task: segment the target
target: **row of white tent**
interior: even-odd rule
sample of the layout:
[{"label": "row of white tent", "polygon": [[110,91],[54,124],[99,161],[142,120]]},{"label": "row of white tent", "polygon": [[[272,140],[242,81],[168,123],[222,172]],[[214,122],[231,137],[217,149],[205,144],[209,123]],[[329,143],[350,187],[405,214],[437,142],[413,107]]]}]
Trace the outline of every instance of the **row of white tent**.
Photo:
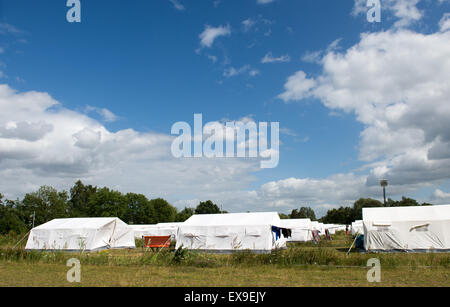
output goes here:
[{"label": "row of white tent", "polygon": [[[25,249],[50,250],[81,250],[92,251],[113,248],[135,248],[135,237],[150,236],[171,236],[176,242],[176,248],[182,247],[190,249],[212,251],[217,252],[248,249],[257,252],[268,252],[274,249],[285,248],[288,241],[299,242],[312,240],[312,231],[318,231],[322,236],[327,228],[330,234],[347,228],[343,225],[323,224],[305,219],[282,220],[276,212],[266,212],[264,213],[235,213],[229,214],[195,215],[183,223],[166,223],[154,225],[144,225],[130,226],[117,218],[57,219],[32,229]],[[450,251],[450,205],[438,206],[375,208],[363,208],[363,221],[357,221],[352,224],[352,233],[364,233],[364,246],[367,251]]]},{"label": "row of white tent", "polygon": [[177,242],[176,248],[182,247],[190,249],[216,251],[217,252],[247,249],[264,252],[286,247],[286,242],[302,242],[312,240],[312,233],[315,229],[322,236],[327,228],[331,234],[346,227],[341,225],[324,224],[306,219],[281,220],[276,212],[265,212],[263,213],[234,213],[228,214],[194,215],[183,223],[162,223],[154,225],[128,225],[117,218],[86,218],[56,219],[32,229],[27,242],[26,249],[43,250],[63,250],[76,251],[80,250],[91,251],[114,248],[135,248],[135,238],[141,238],[145,236],[169,236]]}]

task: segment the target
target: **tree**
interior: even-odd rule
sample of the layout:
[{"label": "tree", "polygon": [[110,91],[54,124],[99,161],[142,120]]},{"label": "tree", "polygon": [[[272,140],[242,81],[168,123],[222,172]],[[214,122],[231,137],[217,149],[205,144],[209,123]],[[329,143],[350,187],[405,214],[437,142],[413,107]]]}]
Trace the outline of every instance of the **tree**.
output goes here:
[{"label": "tree", "polygon": [[289,215],[283,214],[284,213],[279,213],[280,220],[281,219],[289,219],[290,218]]},{"label": "tree", "polygon": [[338,208],[329,210],[325,216],[321,218],[321,222],[323,223],[330,224],[343,224],[348,225],[352,223],[350,222],[353,222],[354,209],[350,207],[340,207]]},{"label": "tree", "polygon": [[301,207],[297,212],[297,209],[292,210],[291,214],[288,216],[292,219],[303,219],[308,218],[313,221],[317,220],[316,219],[316,216],[314,211],[312,208],[308,207]]},{"label": "tree", "polygon": [[416,200],[402,196],[402,199],[399,201],[395,201],[391,199],[388,200],[387,204],[388,208],[389,206],[393,207],[400,206],[420,206],[420,205]]},{"label": "tree", "polygon": [[69,212],[68,195],[66,191],[59,192],[52,187],[46,186],[41,186],[38,191],[32,193],[26,194],[22,202],[17,205],[18,210],[21,212],[25,224],[31,227],[34,213],[35,215],[35,226],[45,223],[56,218],[65,218],[69,216]]},{"label": "tree", "polygon": [[9,205],[0,205],[0,234],[7,234],[12,231],[16,233],[26,233],[27,228],[17,210]]},{"label": "tree", "polygon": [[85,186],[79,179],[75,184],[70,191],[70,215],[73,217],[89,217],[89,198],[97,192],[97,187],[93,187],[92,185]]},{"label": "tree", "polygon": [[209,200],[205,202],[200,202],[198,206],[197,206],[195,210],[195,214],[217,214],[221,213],[221,211],[219,207],[210,200]]},{"label": "tree", "polygon": [[13,201],[6,200],[6,204],[3,203],[3,196],[4,195],[0,194],[0,234],[7,234],[11,231],[14,231],[16,233],[25,233],[27,228],[20,215]]},{"label": "tree", "polygon": [[384,205],[383,203],[377,200],[369,198],[361,198],[355,202],[353,206],[353,213],[351,217],[352,221],[358,220],[362,220],[362,209],[365,208],[379,207],[383,207]]},{"label": "tree", "polygon": [[89,217],[117,217],[121,219],[121,220],[125,220],[125,215],[127,210],[127,206],[126,199],[119,191],[114,191],[104,187],[104,188],[97,190],[97,192],[89,197],[88,207]]},{"label": "tree", "polygon": [[154,224],[158,222],[157,219],[154,205],[142,194],[129,193],[125,195],[126,211],[124,221],[129,224]]},{"label": "tree", "polygon": [[192,208],[188,208],[186,206],[183,210],[177,213],[175,221],[178,222],[183,222],[185,221],[193,215],[194,215],[195,211],[196,210]]},{"label": "tree", "polygon": [[154,199],[149,202],[154,206],[155,214],[155,218],[157,223],[170,222],[174,222],[176,217],[177,211],[177,209],[171,205],[165,200],[161,198],[157,198],[159,199]]}]

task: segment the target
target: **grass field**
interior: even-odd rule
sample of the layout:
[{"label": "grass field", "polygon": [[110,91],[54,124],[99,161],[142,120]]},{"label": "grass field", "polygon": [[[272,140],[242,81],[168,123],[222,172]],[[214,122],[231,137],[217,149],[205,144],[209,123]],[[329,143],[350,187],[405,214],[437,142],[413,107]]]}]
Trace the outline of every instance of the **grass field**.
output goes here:
[{"label": "grass field", "polygon": [[[0,251],[0,286],[187,286],[191,287],[214,286],[450,286],[450,254],[442,253],[418,254],[362,254],[354,251],[347,257],[346,252],[351,243],[351,238],[342,234],[334,236],[334,241],[323,241],[317,247],[310,243],[289,245],[289,249],[265,255],[256,255],[246,252],[238,252],[231,255],[219,255],[190,252],[170,251],[152,252],[141,249],[120,251],[105,251],[97,253],[45,253],[24,251],[23,246],[15,249],[11,248],[12,239],[0,238],[0,243],[3,247]],[[70,268],[65,265],[69,258],[78,258],[81,263],[81,283],[70,284],[65,275]],[[369,269],[366,265],[369,258],[378,258],[381,263],[381,283],[368,283],[366,276]]]}]

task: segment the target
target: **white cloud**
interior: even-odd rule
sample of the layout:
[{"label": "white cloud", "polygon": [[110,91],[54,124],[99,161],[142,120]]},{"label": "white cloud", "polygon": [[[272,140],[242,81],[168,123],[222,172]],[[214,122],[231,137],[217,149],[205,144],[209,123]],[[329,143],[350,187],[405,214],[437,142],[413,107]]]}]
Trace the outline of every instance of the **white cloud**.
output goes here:
[{"label": "white cloud", "polygon": [[87,127],[82,130],[74,134],[73,136],[76,141],[75,146],[86,149],[89,149],[97,147],[100,144],[101,140],[101,132],[99,131],[95,131]]},{"label": "white cloud", "polygon": [[185,9],[184,5],[177,0],[168,0],[171,2],[175,9],[180,10],[180,11]]},{"label": "white cloud", "polygon": [[0,128],[0,137],[7,139],[16,139],[30,141],[36,141],[44,137],[45,135],[53,130],[53,126],[43,121],[37,122],[27,122],[29,121],[16,122],[10,121],[4,126]]},{"label": "white cloud", "polygon": [[308,79],[303,71],[299,71],[294,75],[289,77],[285,85],[284,86],[286,91],[278,96],[285,101],[296,100],[300,100],[307,97],[307,96],[311,95],[310,91],[316,86],[316,81],[312,79]]},{"label": "white cloud", "polygon": [[450,29],[450,13],[445,13],[441,19],[439,23],[440,29],[442,32],[446,31]]},{"label": "white cloud", "polygon": [[438,204],[450,204],[450,193],[445,192],[439,189],[436,189],[433,193],[431,200]]},{"label": "white cloud", "polygon": [[261,63],[269,63],[286,62],[290,62],[290,60],[291,60],[289,55],[283,55],[279,57],[273,57],[272,53],[270,52],[269,52],[262,58]]},{"label": "white cloud", "polygon": [[283,180],[275,181],[264,184],[261,188],[261,194],[266,199],[270,199],[286,206],[298,204],[300,202],[307,203],[322,204],[331,202],[336,203],[348,201],[349,202],[359,198],[362,195],[367,194],[365,183],[366,177],[360,176],[350,173],[348,174],[337,174],[324,179],[298,178],[291,178]]},{"label": "white cloud", "polygon": [[249,18],[245,20],[242,23],[244,28],[244,32],[248,32],[257,22],[251,18]]},{"label": "white cloud", "polygon": [[110,187],[121,191],[142,193],[151,197],[164,197],[173,201],[187,199],[210,199],[217,193],[231,194],[249,187],[254,180],[252,173],[260,170],[258,161],[246,159],[176,159],[171,156],[171,143],[175,136],[156,133],[141,133],[131,129],[127,129],[114,132],[109,131],[100,123],[84,114],[67,109],[62,106],[48,94],[40,92],[18,92],[3,84],[0,88],[0,184],[3,194],[10,198],[22,197],[24,193],[36,190],[40,185],[51,185],[59,189],[68,189],[78,179],[90,184]]},{"label": "white cloud", "polygon": [[253,69],[250,65],[245,65],[239,68],[231,67],[229,67],[224,70],[223,76],[227,78],[229,78],[240,75],[244,74],[248,74],[251,77],[253,77],[259,74],[260,73],[257,69]]},{"label": "white cloud", "polygon": [[204,47],[211,48],[217,38],[221,36],[227,36],[231,35],[231,29],[229,25],[225,26],[211,27],[213,26],[206,25],[204,31],[199,35],[200,41],[201,46]]},{"label": "white cloud", "polygon": [[118,120],[119,119],[118,116],[109,110],[105,108],[101,108],[89,106],[88,106],[85,108],[86,112],[95,112],[102,117],[102,120],[106,122],[113,122]]},{"label": "white cloud", "polygon": [[211,55],[207,55],[208,59],[209,59],[214,63],[216,63],[218,59],[217,56]]},{"label": "white cloud", "polygon": [[274,2],[276,0],[257,0],[257,3],[260,4],[266,4]]},{"label": "white cloud", "polygon": [[321,51],[317,51],[311,52],[307,51],[302,57],[301,60],[308,63],[320,63],[321,59],[322,52]]},{"label": "white cloud", "polygon": [[367,186],[376,186],[381,177],[387,178],[392,184],[406,189],[430,186],[450,179],[450,106],[448,99],[450,92],[450,83],[444,81],[450,76],[450,31],[425,35],[409,31],[389,31],[376,33],[363,34],[359,43],[343,52],[330,51],[322,59],[323,74],[315,78],[308,78],[302,70],[287,79],[285,90],[279,97],[286,101],[301,100],[308,97],[319,99],[325,106],[334,111],[352,112],[365,127],[361,134],[359,153],[360,160],[368,162],[378,161],[379,165],[371,169],[367,181]]},{"label": "white cloud", "polygon": [[4,34],[2,35],[9,34],[16,34],[14,35],[20,34],[24,34],[24,31],[23,31],[12,25],[7,23],[0,23],[0,34]]},{"label": "white cloud", "polygon": [[313,63],[320,64],[324,55],[333,51],[335,51],[339,49],[339,44],[341,40],[342,39],[337,39],[331,43],[326,49],[327,50],[320,50],[312,52],[308,51],[302,56],[301,60],[308,63]]}]

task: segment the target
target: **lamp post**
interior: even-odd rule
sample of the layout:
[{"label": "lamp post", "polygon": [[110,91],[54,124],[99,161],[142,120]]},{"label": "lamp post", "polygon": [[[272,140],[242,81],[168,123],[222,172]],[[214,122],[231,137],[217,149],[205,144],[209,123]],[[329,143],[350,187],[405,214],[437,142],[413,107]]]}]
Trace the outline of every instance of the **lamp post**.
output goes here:
[{"label": "lamp post", "polygon": [[388,187],[388,181],[384,179],[380,181],[380,184],[383,189],[384,207],[385,205],[386,207],[386,193],[385,189],[387,185]]}]

